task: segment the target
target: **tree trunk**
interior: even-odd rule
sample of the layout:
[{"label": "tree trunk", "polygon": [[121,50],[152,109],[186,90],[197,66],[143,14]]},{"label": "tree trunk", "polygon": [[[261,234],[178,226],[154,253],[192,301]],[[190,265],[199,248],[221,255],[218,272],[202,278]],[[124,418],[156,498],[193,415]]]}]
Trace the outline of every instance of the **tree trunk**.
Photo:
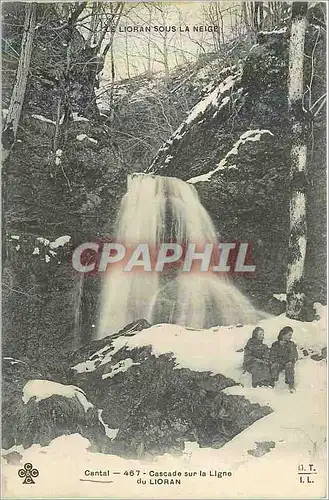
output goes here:
[{"label": "tree trunk", "polygon": [[301,320],[303,315],[305,304],[305,295],[303,287],[304,267],[306,253],[307,235],[306,212],[306,189],[307,183],[306,174],[307,152],[306,134],[307,128],[303,106],[303,85],[304,51],[305,36],[307,24],[306,17],[307,3],[301,2],[294,2],[292,8],[292,20],[289,53],[288,101],[292,135],[290,181],[291,185],[290,204],[290,225],[287,278],[287,306],[286,313],[288,317]]},{"label": "tree trunk", "polygon": [[2,156],[2,161],[5,162],[9,155],[16,138],[19,123],[25,95],[27,81],[31,59],[36,17],[36,3],[27,3],[25,9],[25,16],[24,29],[22,38],[20,55],[18,65],[15,84],[13,90],[5,125],[2,136],[3,147]]},{"label": "tree trunk", "polygon": [[259,1],[256,1],[254,4],[253,15],[253,25],[254,29],[256,32],[260,30],[262,28],[263,20],[263,2]]}]

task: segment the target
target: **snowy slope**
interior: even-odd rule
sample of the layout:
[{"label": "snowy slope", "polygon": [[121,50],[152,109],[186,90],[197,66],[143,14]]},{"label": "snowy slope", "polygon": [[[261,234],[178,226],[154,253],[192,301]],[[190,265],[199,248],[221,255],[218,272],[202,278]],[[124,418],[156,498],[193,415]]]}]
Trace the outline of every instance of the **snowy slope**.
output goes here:
[{"label": "snowy slope", "polygon": [[[293,340],[298,344],[300,355],[296,370],[297,392],[290,395],[281,377],[276,389],[262,388],[252,389],[249,375],[242,373],[241,367],[243,352],[239,352],[250,336],[253,326],[222,327],[199,331],[186,329],[173,325],[159,325],[143,330],[132,337],[125,339],[127,346],[132,347],[151,344],[155,356],[170,351],[174,352],[178,367],[188,367],[194,370],[208,370],[231,377],[243,385],[225,389],[226,393],[243,395],[251,401],[270,405],[274,412],[255,423],[218,450],[200,447],[195,443],[186,443],[183,456],[163,455],[152,462],[127,460],[116,456],[91,453],[87,450],[90,442],[78,435],[64,436],[56,439],[47,447],[33,446],[27,450],[15,450],[23,455],[21,463],[30,462],[41,471],[34,487],[22,485],[17,476],[17,465],[10,465],[4,460],[5,491],[8,497],[13,497],[10,492],[16,491],[16,499],[27,493],[33,497],[53,498],[59,495],[107,498],[111,497],[150,498],[228,498],[247,497],[276,498],[280,497],[297,498],[319,498],[325,496],[326,444],[326,381],[327,369],[325,360],[316,361],[305,355],[305,348],[309,354],[320,351],[326,344],[326,308],[319,306],[320,319],[311,323],[302,323],[287,319],[284,315],[264,320],[265,340],[269,345],[276,339],[279,329],[287,324],[293,326],[295,332]],[[165,471],[176,470],[182,472],[181,485],[150,485],[150,470]],[[93,478],[99,481],[114,481],[105,484],[86,481],[85,470],[100,470],[109,470],[109,476]],[[308,467],[312,463],[318,474],[309,476],[298,474],[298,466]],[[146,485],[137,484],[137,476],[124,475],[124,470],[141,470],[141,477],[146,480]],[[231,477],[219,478],[209,474],[215,471],[231,471]],[[186,471],[196,472],[196,476],[184,477]],[[308,476],[312,482],[300,483],[300,476],[306,481]],[[206,473],[205,477],[200,477],[200,469]],[[118,475],[113,475],[113,471],[122,472]]]}]

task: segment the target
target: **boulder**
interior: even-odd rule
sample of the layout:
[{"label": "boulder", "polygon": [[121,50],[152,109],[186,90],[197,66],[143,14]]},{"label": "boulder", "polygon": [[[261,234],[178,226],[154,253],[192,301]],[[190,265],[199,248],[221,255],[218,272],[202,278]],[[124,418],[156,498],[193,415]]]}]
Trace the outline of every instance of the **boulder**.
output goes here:
[{"label": "boulder", "polygon": [[196,441],[201,446],[219,448],[258,419],[272,412],[270,408],[251,403],[242,396],[228,395],[223,392],[225,388],[237,385],[235,381],[222,375],[196,371],[186,368],[178,368],[174,353],[169,352],[158,356],[154,354],[151,345],[139,347],[129,347],[129,337],[139,335],[138,330],[142,330],[143,321],[138,321],[116,334],[94,342],[73,354],[71,358],[71,365],[67,374],[67,381],[82,388],[92,402],[101,412],[101,416],[106,426],[117,431],[111,443],[110,452],[124,457],[139,458],[170,453],[182,453],[185,441]]},{"label": "boulder", "polygon": [[40,372],[25,362],[14,358],[4,357],[3,363],[3,447],[7,449],[15,445],[21,445],[25,448],[37,443],[46,446],[56,437],[67,434],[78,433],[90,440],[92,449],[106,452],[110,443],[99,413],[88,400],[82,390],[77,387],[65,385],[44,378]]}]

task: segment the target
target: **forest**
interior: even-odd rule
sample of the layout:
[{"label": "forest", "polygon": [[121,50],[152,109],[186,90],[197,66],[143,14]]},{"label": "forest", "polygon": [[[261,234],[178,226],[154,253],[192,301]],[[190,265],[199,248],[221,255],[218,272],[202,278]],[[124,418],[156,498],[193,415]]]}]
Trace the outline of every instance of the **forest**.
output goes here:
[{"label": "forest", "polygon": [[[298,104],[288,103],[289,43],[287,31],[291,22],[291,5],[285,2],[230,2],[226,4],[211,2],[190,15],[201,24],[215,26],[217,30],[194,39],[192,34],[162,33],[120,34],[115,27],[134,24],[188,25],[185,9],[159,4],[83,3],[39,4],[3,3],[3,190],[4,220],[3,229],[4,343],[11,350],[43,357],[53,340],[64,348],[76,347],[90,337],[91,326],[97,322],[100,279],[87,279],[83,291],[70,263],[71,250],[82,242],[112,234],[120,201],[126,189],[127,174],[134,172],[160,172],[186,180],[211,171],[217,160],[227,160],[240,139],[233,161],[237,168],[219,168],[210,181],[194,183],[203,204],[210,214],[223,241],[252,241],[254,257],[260,271],[255,279],[237,279],[239,287],[251,297],[257,306],[270,311],[280,308],[271,295],[286,291],[287,262],[300,254],[303,261],[297,286],[304,298],[294,316],[312,319],[312,303],[325,300],[325,124],[325,5],[317,2],[304,6],[305,52],[302,65],[303,84]],[[303,173],[297,174],[294,183],[307,197],[307,209],[302,217],[307,223],[307,250],[296,249],[289,239],[294,232],[306,231],[306,227],[289,228],[290,162],[292,144],[291,118],[300,122],[300,129],[294,140],[305,144],[308,153]],[[211,106],[202,115],[203,120],[183,124],[190,110],[230,75],[235,80],[223,98],[229,102],[213,120]],[[267,131],[261,137],[241,139],[247,128]],[[184,126],[183,139],[175,140],[175,131]],[[56,238],[71,237],[66,244],[56,246]],[[173,159],[161,167],[166,156]]]},{"label": "forest", "polygon": [[[324,342],[316,337],[326,296],[326,6],[325,2],[230,1],[200,3],[132,2],[80,2],[46,3],[2,2],[2,195],[3,325],[4,387],[5,449],[20,443],[25,449],[37,442],[45,446],[60,435],[78,433],[90,440],[93,451],[131,458],[183,451],[185,441],[196,441],[202,447],[220,448],[253,423],[279,409],[233,392],[242,380],[221,354],[222,369],[213,367],[209,347],[209,365],[193,366],[192,357],[187,362],[176,336],[186,340],[188,331],[173,322],[164,351],[154,351],[149,331],[156,337],[167,321],[136,315],[111,331],[111,336],[96,337],[102,306],[102,276],[92,275],[84,278],[72,268],[72,252],[83,243],[111,238],[117,229],[121,201],[127,191],[127,178],[139,174],[165,177],[163,192],[174,191],[176,178],[196,192],[215,229],[216,237],[225,242],[250,242],[257,271],[254,276],[236,275],[229,277],[238,293],[248,298],[253,307],[271,317],[275,327],[287,320],[302,332],[298,344],[299,353],[316,366],[326,357]],[[57,383],[51,398],[21,400],[20,393],[32,379]],[[147,219],[157,209],[146,191],[139,192]],[[211,320],[200,328],[212,346],[209,327],[232,327]],[[229,346],[233,366],[243,349],[240,341]],[[242,315],[230,333],[248,335]],[[114,300],[108,322],[122,308]],[[67,398],[59,386],[67,385],[75,390]],[[7,418],[15,406],[17,419]],[[304,327],[314,334],[313,340],[304,333]],[[219,329],[219,342],[227,342]],[[269,325],[269,337],[277,338]],[[148,393],[157,394],[156,400],[147,397]]]}]

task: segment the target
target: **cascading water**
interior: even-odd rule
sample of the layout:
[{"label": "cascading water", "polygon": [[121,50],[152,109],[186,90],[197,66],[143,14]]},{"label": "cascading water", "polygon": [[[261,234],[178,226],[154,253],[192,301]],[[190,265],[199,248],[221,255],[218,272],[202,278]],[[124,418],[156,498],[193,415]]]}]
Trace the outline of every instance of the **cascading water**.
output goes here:
[{"label": "cascading water", "polygon": [[[163,276],[156,272],[125,272],[118,266],[106,274],[104,280],[97,337],[102,338],[115,332],[134,320],[144,318],[151,323],[173,323],[194,328],[206,328],[211,326],[244,323],[255,324],[261,317],[261,313],[255,309],[244,295],[224,277],[217,276],[212,273],[177,272],[169,273]],[[122,200],[116,224],[116,239],[127,247],[146,242],[150,247],[157,248],[162,242],[174,241],[183,245],[190,242],[199,244],[218,243],[216,233],[209,215],[200,202],[194,186],[176,178],[156,176],[145,174],[134,174],[128,178],[128,191]]]}]

